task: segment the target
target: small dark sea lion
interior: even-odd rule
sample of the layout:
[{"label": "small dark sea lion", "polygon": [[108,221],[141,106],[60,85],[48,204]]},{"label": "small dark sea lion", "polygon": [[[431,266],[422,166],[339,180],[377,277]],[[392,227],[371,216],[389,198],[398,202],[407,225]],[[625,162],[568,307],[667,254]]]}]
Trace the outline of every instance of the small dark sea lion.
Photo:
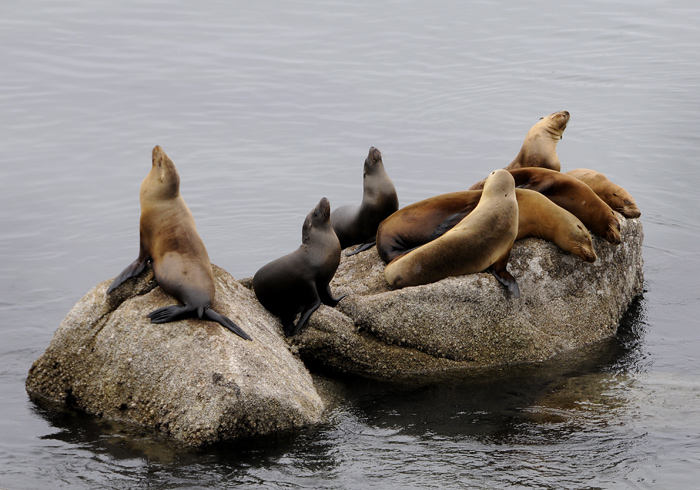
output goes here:
[{"label": "small dark sea lion", "polygon": [[[332,296],[329,285],[339,265],[341,250],[340,243],[330,223],[330,205],[325,196],[306,217],[302,229],[302,243],[298,249],[261,267],[253,277],[253,289],[260,303],[271,312],[279,317],[283,325],[285,336],[291,336],[297,334],[322,303],[334,308],[345,295],[337,299]],[[301,312],[298,322],[294,325],[295,316]]]},{"label": "small dark sea lion", "polygon": [[384,168],[381,153],[378,149],[371,147],[364,163],[363,184],[363,197],[360,205],[346,205],[336,208],[331,214],[331,223],[343,249],[356,244],[362,244],[348,255],[352,255],[371,248],[376,242],[376,234],[379,223],[398,209],[399,204],[397,194],[393,183]]}]

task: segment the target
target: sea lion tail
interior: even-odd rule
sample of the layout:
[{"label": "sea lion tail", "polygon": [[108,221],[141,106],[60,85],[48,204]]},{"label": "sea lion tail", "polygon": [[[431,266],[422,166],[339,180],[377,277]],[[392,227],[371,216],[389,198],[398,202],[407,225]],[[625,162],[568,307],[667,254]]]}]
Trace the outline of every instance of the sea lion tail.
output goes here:
[{"label": "sea lion tail", "polygon": [[252,338],[241,328],[230,319],[227,317],[216,312],[210,307],[206,307],[201,313],[201,317],[205,318],[209,320],[217,322],[242,338],[246,340],[252,340]]}]

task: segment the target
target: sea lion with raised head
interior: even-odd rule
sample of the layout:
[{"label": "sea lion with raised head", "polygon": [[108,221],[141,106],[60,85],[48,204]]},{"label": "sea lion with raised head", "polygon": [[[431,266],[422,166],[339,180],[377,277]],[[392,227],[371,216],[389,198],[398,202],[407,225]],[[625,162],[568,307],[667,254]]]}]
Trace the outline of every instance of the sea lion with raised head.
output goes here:
[{"label": "sea lion with raised head", "polygon": [[447,277],[490,270],[500,282],[505,285],[514,297],[520,297],[518,284],[506,269],[511,249],[518,232],[518,208],[513,177],[507,171],[500,169],[493,172],[486,180],[481,197],[474,210],[441,236],[393,260],[385,267],[385,278],[392,287],[399,288],[431,283]]},{"label": "sea lion with raised head", "polygon": [[[334,308],[345,295],[336,299],[332,296],[329,285],[339,265],[341,252],[340,243],[330,223],[330,205],[325,196],[306,217],[302,229],[302,243],[297,250],[273,261],[260,268],[253,277],[253,289],[260,303],[271,312],[280,318],[286,336],[292,336],[299,332],[322,303]],[[294,324],[295,317],[301,311],[300,319]]]},{"label": "sea lion with raised head", "polygon": [[[377,235],[377,249],[381,258],[387,263],[411,250],[437,238],[453,227],[474,210],[481,197],[482,190],[469,190],[438,195],[410,205],[398,210],[380,224]],[[560,248],[589,262],[595,262],[596,256],[590,234],[581,221],[572,214],[554,203],[536,191],[515,188],[519,212],[517,240],[529,237],[541,238],[554,243]]]},{"label": "sea lion with raised head", "polygon": [[108,295],[127,279],[140,274],[150,259],[156,281],[163,290],[184,304],[161,307],[147,314],[152,323],[165,323],[192,316],[217,322],[244,339],[251,340],[250,336],[229,318],[214,311],[211,306],[215,293],[215,282],[208,253],[197,231],[193,217],[179,191],[180,177],[174,164],[160,146],[155,146],[152,153],[152,168],[141,184],[140,193],[141,214],[140,221],[140,250],[138,258],[118,275],[107,290]]},{"label": "sea lion with raised head", "polygon": [[[563,133],[570,118],[569,111],[559,111],[542,118],[529,130],[519,152],[513,161],[504,168],[507,170],[531,167],[545,168],[557,171],[561,171],[561,165],[556,150],[557,144],[563,137]],[[470,186],[471,191],[483,188],[484,179]]]},{"label": "sea lion with raised head", "polygon": [[594,170],[581,168],[565,172],[585,183],[605,202],[614,210],[620,213],[627,218],[639,218],[641,213],[632,196],[623,188],[610,181],[605,175]]},{"label": "sea lion with raised head", "polygon": [[556,150],[558,142],[562,139],[564,131],[570,118],[569,111],[558,111],[540,119],[528,132],[521,148],[514,160],[506,167],[507,170],[528,167],[536,167],[547,168],[557,171],[561,171],[561,165]]},{"label": "sea lion with raised head", "polygon": [[397,210],[399,205],[396,191],[393,183],[384,168],[381,152],[372,146],[364,163],[363,182],[363,197],[360,205],[346,205],[335,208],[331,214],[331,223],[343,249],[356,244],[362,244],[347,255],[352,255],[368,249],[375,244],[377,228],[380,222]]}]

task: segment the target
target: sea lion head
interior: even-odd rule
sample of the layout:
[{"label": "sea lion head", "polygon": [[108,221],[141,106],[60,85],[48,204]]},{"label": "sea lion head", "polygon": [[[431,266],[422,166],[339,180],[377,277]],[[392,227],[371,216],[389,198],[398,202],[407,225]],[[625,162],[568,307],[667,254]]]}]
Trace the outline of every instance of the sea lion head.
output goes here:
[{"label": "sea lion head", "polygon": [[493,197],[497,196],[506,197],[511,197],[515,200],[515,181],[512,174],[508,171],[504,169],[497,169],[488,176],[484,183],[482,197]]},{"label": "sea lion head", "polygon": [[580,257],[588,262],[595,262],[597,258],[590,233],[581,223],[577,223],[575,227],[569,228],[569,239],[572,244],[573,251]]},{"label": "sea lion head", "polygon": [[160,146],[156,145],[153,149],[152,154],[152,168],[142,183],[141,190],[142,197],[146,197],[149,199],[168,199],[177,197],[179,193],[180,178],[177,170],[174,164]]},{"label": "sea lion head", "polygon": [[624,201],[624,206],[620,212],[627,218],[638,218],[641,216],[641,212],[635,203],[625,199]]},{"label": "sea lion head", "polygon": [[383,165],[381,152],[375,147],[370,147],[369,152],[364,164],[364,175],[371,174],[376,170],[382,168],[383,170]]},{"label": "sea lion head", "polygon": [[568,111],[562,110],[541,118],[538,124],[545,128],[546,131],[556,140],[562,139],[564,131],[570,118],[570,114]]},{"label": "sea lion head", "polygon": [[641,211],[640,211],[631,195],[621,188],[619,188],[618,191],[612,193],[614,199],[618,201],[618,205],[614,208],[626,218],[639,218],[641,215]]},{"label": "sea lion head", "polygon": [[608,226],[604,237],[603,238],[607,241],[614,244],[621,244],[621,229],[620,222],[614,211],[610,209],[611,216],[608,222]]},{"label": "sea lion head", "polygon": [[330,204],[327,198],[323,197],[311,212],[306,216],[302,230],[302,241],[307,242],[310,238],[311,234],[314,230],[323,229],[330,226]]}]

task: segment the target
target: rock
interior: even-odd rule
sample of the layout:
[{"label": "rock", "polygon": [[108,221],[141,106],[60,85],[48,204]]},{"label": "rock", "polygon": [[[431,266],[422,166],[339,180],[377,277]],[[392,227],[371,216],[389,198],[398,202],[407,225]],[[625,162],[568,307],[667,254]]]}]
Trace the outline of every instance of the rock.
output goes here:
[{"label": "rock", "polygon": [[392,379],[433,374],[446,371],[478,369],[545,360],[559,354],[615,335],[621,317],[635,296],[641,293],[643,284],[642,225],[638,219],[626,220],[621,217],[622,243],[614,246],[594,235],[594,244],[599,260],[591,264],[561,250],[549,242],[533,238],[518,241],[513,248],[508,268],[520,285],[521,298],[512,298],[491,274],[482,273],[444,279],[432,284],[392,291],[384,279],[384,266],[375,249],[349,257],[344,255],[331,286],[334,295],[349,294],[334,310],[323,306],[312,316],[308,328],[291,340],[306,364],[319,364],[332,369],[382,379]]},{"label": "rock", "polygon": [[253,294],[222,269],[213,266],[217,287],[215,309],[241,326],[254,340],[247,342],[214,322],[192,319],[158,325],[149,323],[146,314],[154,309],[175,302],[156,285],[151,269],[124,284],[107,297],[105,293],[110,281],[99,284],[75,305],[61,324],[45,353],[32,365],[25,386],[32,399],[66,404],[109,419],[125,421],[160,430],[189,445],[200,445],[244,436],[271,433],[319,422],[324,406],[304,365],[291,352],[282,337],[279,322],[258,303]]},{"label": "rock", "polygon": [[351,257],[343,256],[331,288],[334,295],[349,294],[336,308],[320,307],[300,334],[285,342],[279,320],[264,309],[253,295],[250,278],[239,282],[214,265],[217,288],[215,309],[240,325],[255,340],[247,342],[214,322],[192,319],[157,325],[146,319],[146,313],[175,301],[157,287],[150,269],[106,296],[109,280],[93,288],[65,317],[45,353],[32,365],[25,386],[33,400],[66,404],[112,420],[126,421],[162,431],[189,445],[201,445],[240,437],[281,431],[319,422],[325,407],[307,370],[295,354],[308,364],[378,379],[429,378],[457,372],[479,374],[483,369],[540,361],[615,335],[620,318],[643,286],[642,225],[638,219],[622,220],[622,243],[616,246],[594,236],[598,259],[593,265],[564,252],[549,242],[533,238],[515,242],[508,268],[519,284],[522,297],[513,299],[492,275],[485,273],[449,278],[427,285],[392,291],[384,279],[384,266],[375,248]]}]

